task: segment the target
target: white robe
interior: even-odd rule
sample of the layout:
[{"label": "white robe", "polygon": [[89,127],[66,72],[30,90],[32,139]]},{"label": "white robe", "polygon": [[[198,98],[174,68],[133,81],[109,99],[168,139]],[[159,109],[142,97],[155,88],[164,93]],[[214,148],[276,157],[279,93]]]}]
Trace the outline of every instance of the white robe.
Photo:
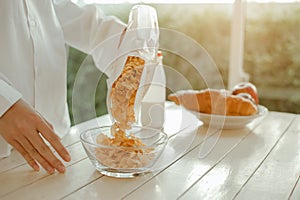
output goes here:
[{"label": "white robe", "polygon": [[[69,45],[78,49],[88,54],[100,43],[113,35],[120,35],[126,25],[112,17],[105,16],[97,7],[91,5],[80,7],[67,0],[54,1],[50,0],[5,0],[0,2],[0,109],[0,117],[18,100],[21,98],[29,104],[54,126],[56,133],[61,137],[66,134],[69,128],[70,124],[66,95],[67,90],[66,85],[67,57],[65,44]],[[0,135],[0,157],[4,157],[10,155],[10,148]],[[112,51],[117,46],[119,41],[115,40],[107,51]],[[98,52],[94,52],[93,56],[95,60],[101,60],[101,58],[96,58]]]}]

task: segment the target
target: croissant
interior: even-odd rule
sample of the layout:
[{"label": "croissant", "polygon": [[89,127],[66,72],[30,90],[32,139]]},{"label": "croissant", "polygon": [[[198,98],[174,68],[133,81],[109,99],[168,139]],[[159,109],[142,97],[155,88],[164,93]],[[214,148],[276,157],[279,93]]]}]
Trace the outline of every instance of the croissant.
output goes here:
[{"label": "croissant", "polygon": [[168,99],[174,102],[178,105],[181,105],[186,108],[186,109],[203,113],[220,115],[235,116],[246,116],[253,115],[257,113],[257,108],[256,104],[249,99],[245,98],[242,96],[232,95],[229,91],[225,90],[207,89],[203,90],[182,90],[175,93],[169,95]]}]

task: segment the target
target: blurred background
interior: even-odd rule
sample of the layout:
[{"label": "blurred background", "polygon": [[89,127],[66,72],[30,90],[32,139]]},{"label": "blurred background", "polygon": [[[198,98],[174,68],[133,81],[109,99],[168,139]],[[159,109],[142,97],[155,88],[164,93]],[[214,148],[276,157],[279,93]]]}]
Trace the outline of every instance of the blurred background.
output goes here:
[{"label": "blurred background", "polygon": [[[259,93],[260,104],[266,106],[269,110],[296,113],[300,113],[300,1],[247,1],[245,24],[244,59],[243,58],[244,70],[249,76],[249,81],[256,85]],[[157,11],[160,28],[166,28],[178,31],[190,37],[199,43],[208,52],[218,69],[226,86],[228,82],[229,54],[230,46],[231,23],[233,12],[233,1],[223,1],[219,0],[202,2],[200,0],[195,3],[143,3],[155,7]],[[69,47],[68,72],[68,99],[70,114],[73,123],[73,112],[81,113],[84,120],[88,120],[90,116],[85,106],[84,102],[88,101],[84,95],[81,96],[82,102],[82,106],[75,111],[72,110],[72,91],[77,72],[83,61],[87,67],[84,76],[88,79],[95,76],[101,76],[95,95],[95,107],[97,116],[107,113],[106,102],[106,77],[101,74],[95,67],[91,59],[84,60],[87,55],[77,50]],[[195,74],[192,65],[182,58],[169,52],[163,52],[164,56],[164,64],[175,69],[186,77],[194,89],[203,89],[208,87],[203,79]],[[107,15],[115,15],[127,24],[129,11],[138,2],[117,3],[111,4],[112,1],[84,1],[73,1],[79,3],[96,3],[103,11]],[[84,80],[80,80],[84,82],[79,83],[83,89],[86,87]]]}]

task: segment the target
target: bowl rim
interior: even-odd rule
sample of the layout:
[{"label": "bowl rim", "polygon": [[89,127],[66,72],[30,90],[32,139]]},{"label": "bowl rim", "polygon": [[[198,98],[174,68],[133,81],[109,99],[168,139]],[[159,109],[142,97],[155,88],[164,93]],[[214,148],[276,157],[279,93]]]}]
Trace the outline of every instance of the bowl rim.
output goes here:
[{"label": "bowl rim", "polygon": [[[137,147],[132,147],[114,146],[104,145],[90,142],[83,138],[84,134],[85,134],[90,131],[96,130],[102,128],[109,128],[113,125],[106,125],[102,126],[99,126],[87,129],[86,129],[80,133],[80,140],[82,143],[86,143],[92,146],[100,148],[115,149],[125,150],[128,149],[145,149],[154,148],[162,144],[165,145],[168,143],[169,137],[163,130],[144,126],[134,125],[131,127],[136,127],[143,128],[148,130],[152,130],[159,131],[160,134],[163,134],[156,140],[150,145],[143,146]],[[163,141],[161,141],[158,140],[162,140]],[[100,135],[100,132],[99,133]]]}]

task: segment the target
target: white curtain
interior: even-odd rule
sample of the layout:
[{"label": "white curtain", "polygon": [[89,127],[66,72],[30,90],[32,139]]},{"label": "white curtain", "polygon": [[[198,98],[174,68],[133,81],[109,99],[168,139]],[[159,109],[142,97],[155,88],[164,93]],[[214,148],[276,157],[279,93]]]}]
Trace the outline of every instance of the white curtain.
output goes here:
[{"label": "white curtain", "polygon": [[232,88],[235,85],[240,82],[249,80],[249,75],[244,72],[243,67],[244,42],[245,21],[246,11],[246,0],[235,0],[232,18],[231,31],[231,36],[230,55],[229,70],[228,85],[228,89]]}]

